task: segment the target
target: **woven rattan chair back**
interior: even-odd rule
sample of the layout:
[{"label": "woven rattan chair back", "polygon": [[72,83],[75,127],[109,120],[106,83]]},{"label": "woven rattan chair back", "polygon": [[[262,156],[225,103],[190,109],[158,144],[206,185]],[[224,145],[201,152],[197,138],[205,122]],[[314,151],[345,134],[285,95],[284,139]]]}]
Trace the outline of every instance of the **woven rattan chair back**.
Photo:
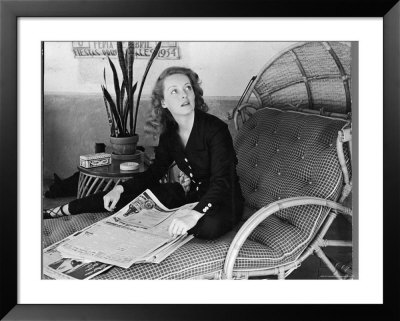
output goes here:
[{"label": "woven rattan chair back", "polygon": [[[352,246],[352,241],[326,240],[324,236],[338,213],[342,213],[351,220],[351,208],[342,205],[350,193],[352,185],[351,150],[351,113],[352,109],[351,90],[351,44],[340,42],[308,42],[297,44],[278,54],[263,67],[247,89],[232,114],[234,119],[236,129],[240,130],[236,138],[239,160],[239,173],[247,173],[241,176],[241,185],[246,199],[249,205],[260,209],[250,216],[235,237],[228,252],[224,270],[228,278],[245,273],[246,277],[258,275],[277,275],[283,279],[311,254],[316,254],[328,267],[336,278],[350,277],[339,272],[322,250],[326,246]],[[291,216],[285,216],[286,208],[296,209],[307,204],[309,209],[311,204],[326,205],[327,213],[322,219],[314,223],[316,228],[304,252],[291,262],[282,263],[278,266],[261,268],[257,271],[240,268],[241,255],[238,251],[248,238],[253,239],[263,227],[278,226],[273,216],[289,221]],[[291,164],[299,156],[295,147],[304,142],[307,152],[317,152],[303,165],[312,171],[319,171],[315,160],[321,155],[318,151],[322,142],[332,146],[332,152],[328,159],[336,166],[336,177],[344,178],[338,186],[338,195],[332,198],[322,194],[315,198],[313,194],[302,190],[283,193],[296,184],[296,178],[287,176],[287,182],[282,182],[285,168],[295,176],[302,171]],[[264,183],[262,173],[252,179],[249,168],[252,166],[262,169],[265,177]],[[326,181],[320,181],[321,186],[327,186],[333,179]],[[284,142],[288,142],[286,159]],[[298,223],[302,225],[307,213]],[[330,171],[322,166],[320,171]],[[315,145],[316,150],[311,150],[311,145]],[[332,138],[319,140],[324,136]],[[267,175],[276,171],[277,175]],[[272,191],[267,191],[272,187],[276,188]],[[310,144],[315,139],[316,144]],[[314,128],[319,132],[313,133]],[[258,128],[263,129],[256,133]]]},{"label": "woven rattan chair back", "polygon": [[281,52],[270,60],[261,70],[258,74],[242,100],[241,105],[233,113],[236,129],[240,127],[240,118],[246,120],[255,109],[269,107],[287,110],[293,110],[334,117],[351,118],[351,47],[349,43],[339,42],[306,42],[297,44]]}]

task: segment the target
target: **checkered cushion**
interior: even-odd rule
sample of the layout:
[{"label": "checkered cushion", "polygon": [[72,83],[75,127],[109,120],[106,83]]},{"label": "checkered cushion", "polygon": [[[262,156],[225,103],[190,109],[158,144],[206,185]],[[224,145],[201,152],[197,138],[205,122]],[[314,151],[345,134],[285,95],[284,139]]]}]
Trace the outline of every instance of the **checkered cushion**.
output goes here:
[{"label": "checkered cushion", "polygon": [[[232,240],[240,225],[238,225],[235,229],[218,239],[213,241],[207,241],[194,239],[179,249],[159,264],[135,264],[128,269],[114,267],[93,279],[181,279],[198,278],[210,274],[221,275],[226,255]],[[46,247],[87,226],[109,215],[109,213],[100,213],[92,214],[86,213],[84,214],[62,218],[44,220],[43,232],[43,246]],[[258,242],[248,241],[240,252],[238,259],[238,266],[243,266],[243,261],[246,267],[256,268],[265,266],[270,250]]]},{"label": "checkered cushion", "polygon": [[76,215],[66,216],[58,218],[50,219],[43,220],[42,233],[42,240],[43,248],[45,248],[86,227],[110,215],[109,211],[104,213],[89,213],[81,215]]},{"label": "checkered cushion", "polygon": [[[225,257],[232,239],[233,239],[235,231],[232,231],[217,240],[211,241],[206,241],[197,239],[193,239],[159,264],[152,264],[148,263],[140,264],[135,264],[128,269],[115,267],[93,279],[181,279],[196,278],[208,274],[221,272],[223,267]],[[90,225],[109,215],[109,213],[98,213],[94,214],[87,213],[66,217],[44,220],[43,229],[43,247],[46,247],[85,227]]]},{"label": "checkered cushion", "polygon": [[[335,120],[315,115],[308,115],[269,108],[260,110],[247,122],[243,126],[235,141],[235,147],[237,151],[239,163],[237,168],[241,187],[248,206],[256,210],[275,201],[291,197],[302,196],[311,196],[336,201],[340,194],[343,182],[342,173],[336,152],[336,142],[338,131],[347,125],[346,120]],[[266,266],[276,266],[293,261],[298,257],[313,237],[330,209],[325,207],[308,205],[289,208],[278,212],[269,217],[256,228],[249,237],[251,241],[265,245],[264,253]],[[249,268],[253,257],[262,253],[242,251],[242,256],[236,264],[236,268]]]},{"label": "checkered cushion", "polygon": [[[337,132],[346,125],[345,121],[335,120],[313,115],[305,115],[297,113],[265,108],[256,112],[250,120],[244,124],[235,141],[239,163],[237,167],[241,186],[247,205],[244,215],[245,219],[252,215],[256,210],[276,200],[296,196],[314,196],[332,200],[336,200],[342,188],[342,175],[336,154],[336,142]],[[281,211],[269,217],[255,229],[240,251],[235,266],[235,270],[254,270],[262,268],[278,266],[292,261],[299,256],[316,232],[318,227],[327,214],[328,209],[320,206],[301,206]],[[235,230],[214,241],[192,240],[183,246],[159,264],[135,264],[128,269],[114,267],[94,279],[181,279],[194,278],[214,273],[221,274],[228,248],[240,224]],[[43,243],[45,247],[109,215],[109,212],[108,213],[84,214],[68,217],[44,220]]]}]

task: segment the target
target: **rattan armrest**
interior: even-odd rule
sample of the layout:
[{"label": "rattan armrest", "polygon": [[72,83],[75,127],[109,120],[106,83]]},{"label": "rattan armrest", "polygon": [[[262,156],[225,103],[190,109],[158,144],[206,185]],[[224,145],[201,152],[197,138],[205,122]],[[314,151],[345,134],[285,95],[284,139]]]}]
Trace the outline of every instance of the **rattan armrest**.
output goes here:
[{"label": "rattan armrest", "polygon": [[[260,107],[252,103],[247,103],[249,102],[242,104],[236,108],[235,109],[232,116],[234,121],[235,128],[238,132],[239,128],[238,121],[238,117],[244,108],[245,109],[249,107],[252,108],[256,110],[260,108]],[[242,123],[244,123],[244,122],[242,119]]]},{"label": "rattan armrest", "polygon": [[256,227],[269,216],[283,209],[297,206],[308,205],[317,205],[329,207],[343,214],[352,215],[352,210],[336,202],[316,197],[291,197],[293,198],[288,198],[274,202],[260,209],[251,216],[242,226],[235,236],[227,253],[224,265],[224,272],[227,278],[228,279],[232,279],[233,273],[233,268],[239,251],[247,238]]}]

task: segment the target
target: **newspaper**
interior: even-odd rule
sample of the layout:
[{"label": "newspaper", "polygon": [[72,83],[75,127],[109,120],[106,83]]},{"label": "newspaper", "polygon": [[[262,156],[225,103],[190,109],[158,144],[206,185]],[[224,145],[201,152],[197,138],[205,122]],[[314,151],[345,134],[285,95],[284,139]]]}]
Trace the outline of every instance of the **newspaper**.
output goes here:
[{"label": "newspaper", "polygon": [[178,248],[192,239],[192,235],[183,235],[174,238],[169,235],[168,230],[171,221],[180,215],[177,209],[191,209],[198,203],[191,203],[175,209],[169,209],[159,202],[153,193],[147,189],[118,212],[94,224],[77,235],[62,243],[57,249],[64,258],[87,260],[128,268],[133,264],[142,262],[159,263]]},{"label": "newspaper", "polygon": [[83,231],[79,231],[66,238],[44,249],[43,254],[43,273],[51,278],[58,279],[68,279],[72,280],[75,279],[79,280],[90,279],[110,268],[112,265],[80,259],[64,258],[58,250],[58,246],[70,240],[81,233]]}]

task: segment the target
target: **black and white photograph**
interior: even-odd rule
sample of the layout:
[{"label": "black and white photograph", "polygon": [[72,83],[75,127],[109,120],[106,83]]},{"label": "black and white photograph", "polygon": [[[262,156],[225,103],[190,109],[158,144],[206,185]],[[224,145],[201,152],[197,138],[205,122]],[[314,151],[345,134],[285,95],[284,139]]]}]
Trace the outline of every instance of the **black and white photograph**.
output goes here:
[{"label": "black and white photograph", "polygon": [[0,320],[240,320],[293,318],[301,320],[379,318],[399,319],[398,267],[399,135],[399,53],[400,7],[398,0],[333,2],[301,1],[267,1],[70,0],[0,1],[0,159],[1,237]]},{"label": "black and white photograph", "polygon": [[352,150],[353,122],[352,82],[359,76],[351,71],[358,42],[324,41],[300,42],[254,42],[132,41],[54,41],[42,43],[43,106],[43,172],[43,279],[57,279],[51,268],[55,263],[46,259],[47,248],[63,240],[56,249],[60,257],[78,261],[103,263],[107,268],[92,279],[104,280],[199,279],[216,280],[305,279],[309,280],[332,279],[348,280],[357,279],[357,249],[353,246],[352,237],[357,228],[353,221],[352,198],[353,175]]}]

